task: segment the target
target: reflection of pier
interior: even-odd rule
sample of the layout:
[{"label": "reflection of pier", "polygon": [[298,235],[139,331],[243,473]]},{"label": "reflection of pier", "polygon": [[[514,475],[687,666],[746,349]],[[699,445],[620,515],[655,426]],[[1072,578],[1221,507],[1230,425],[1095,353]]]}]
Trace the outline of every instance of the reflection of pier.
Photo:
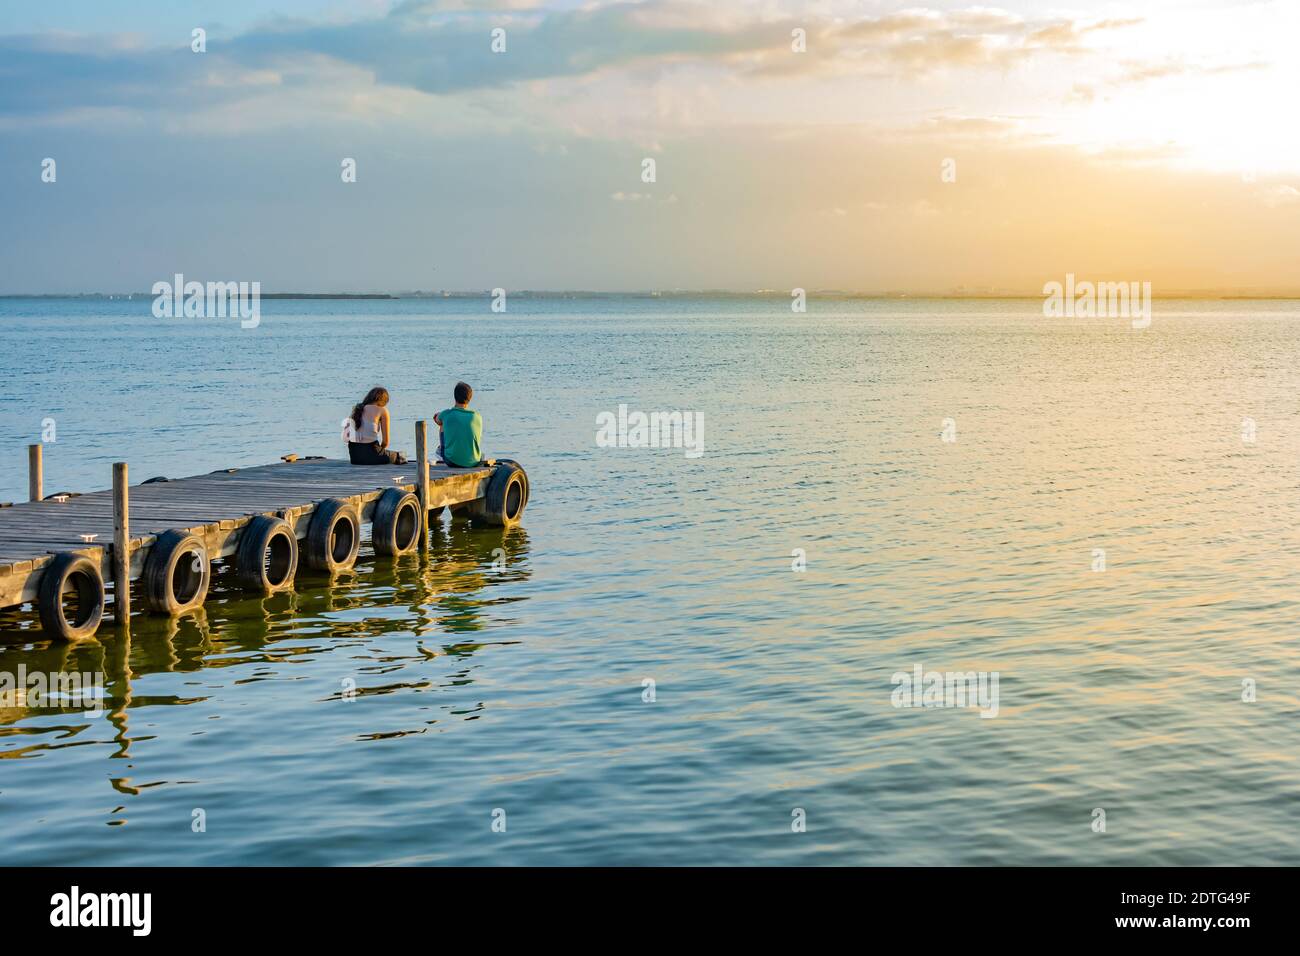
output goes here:
[{"label": "reflection of pier", "polygon": [[[48,642],[31,649],[6,648],[0,656],[0,670],[12,676],[24,670],[27,674],[44,674],[51,683],[61,674],[103,674],[103,684],[95,690],[103,695],[96,702],[96,706],[115,728],[119,756],[127,756],[130,741],[127,735],[126,710],[131,704],[129,657],[131,653],[130,632],[126,631],[119,640],[104,644],[71,644],[59,641]],[[54,701],[40,707],[27,706],[27,701],[21,696],[18,701],[0,701],[0,727],[15,724],[27,718],[56,715],[68,715],[78,724],[84,723],[84,715],[92,708]],[[22,757],[30,746],[0,752],[0,758]],[[61,733],[74,730],[71,726],[50,726],[48,730]]]},{"label": "reflection of pier", "polygon": [[397,555],[430,548],[429,519],[447,507],[481,525],[514,526],[528,502],[528,477],[514,461],[486,462],[472,469],[429,465],[425,422],[417,422],[417,460],[405,465],[356,466],[337,460],[307,459],[128,487],[125,464],[114,465],[114,490],[43,499],[40,446],[31,446],[31,502],[0,510],[0,609],[35,601],[47,634],[74,640],[94,634],[105,610],[105,579],[113,579],[114,617],[120,625],[129,618],[133,582],[148,611],[171,616],[203,606],[214,560],[232,557],[235,575],[243,586],[265,593],[292,590],[300,556],[307,568],[331,573],[349,569],[356,560],[363,522],[371,522],[371,542],[378,555]]},{"label": "reflection of pier", "polygon": [[437,610],[434,621],[447,631],[459,633],[483,630],[483,608],[500,600],[491,596],[490,586],[527,577],[524,560],[528,550],[528,535],[522,527],[505,528],[494,533],[458,527],[455,523],[449,528],[435,527],[432,536],[432,561],[424,578],[427,592]]},{"label": "reflection of pier", "polygon": [[[367,562],[339,575],[302,579],[298,590],[262,596],[226,587],[220,574],[206,605],[175,617],[133,617],[128,627],[114,630],[111,639],[76,643],[42,640],[24,647],[11,639],[38,636],[33,628],[9,629],[20,622],[12,612],[0,614],[0,671],[103,673],[102,717],[112,725],[116,756],[129,757],[134,742],[128,723],[128,710],[140,707],[187,705],[207,700],[207,692],[140,694],[137,679],[156,673],[202,673],[335,653],[386,633],[401,632],[415,637],[409,653],[383,661],[381,671],[417,665],[430,657],[466,658],[486,643],[481,634],[504,622],[495,611],[505,611],[521,597],[494,597],[494,587],[528,579],[528,535],[522,527],[480,528],[458,516],[449,521],[433,519],[428,558],[411,556],[399,561]],[[45,718],[23,745],[0,750],[0,759],[14,759],[45,748],[47,735],[63,736],[86,727],[85,708],[6,706],[0,701],[0,729],[34,718]],[[304,640],[303,622],[322,622],[323,641]],[[375,605],[362,595],[377,588],[392,593],[383,605]],[[403,610],[401,616],[366,614],[370,608]],[[113,785],[125,793],[130,782],[114,778]]]}]

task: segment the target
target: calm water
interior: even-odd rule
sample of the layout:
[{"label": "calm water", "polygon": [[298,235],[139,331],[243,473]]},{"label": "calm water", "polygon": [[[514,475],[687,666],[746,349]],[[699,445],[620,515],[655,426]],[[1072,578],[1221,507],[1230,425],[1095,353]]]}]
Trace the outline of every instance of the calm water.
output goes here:
[{"label": "calm water", "polygon": [[[516,458],[528,468],[534,493],[522,527],[507,533],[440,527],[432,560],[378,561],[365,550],[355,572],[332,583],[304,576],[295,595],[252,600],[218,581],[203,614],[173,622],[137,617],[129,634],[70,649],[40,640],[31,614],[0,613],[0,670],[100,670],[108,676],[106,714],[0,709],[0,864],[760,863],[781,864],[1300,864],[1300,307],[1295,303],[1157,302],[1152,328],[1135,334],[1124,320],[1044,320],[1038,302],[811,302],[808,315],[791,315],[786,301],[682,300],[511,301],[508,314],[491,315],[486,301],[268,302],[254,331],[233,320],[153,320],[147,302],[6,301],[0,304],[0,501],[25,497],[25,447],[52,417],[58,440],[46,448],[46,491],[106,488],[112,460],[129,459],[135,480],[269,462],[286,453],[338,455],[338,421],[371,384],[390,387],[401,448],[413,449],[413,422],[445,406],[457,378],[475,384],[490,455]],[[618,407],[703,412],[706,454],[595,446],[595,417]],[[893,708],[891,674],[924,669],[999,672],[1001,711]],[[791,832],[793,809],[806,812],[807,833]],[[1106,810],[1106,833],[1092,832],[1094,807]],[[1242,702],[1243,679],[1256,681],[1258,700]],[[1243,418],[1256,422],[1257,441],[1243,442]],[[506,811],[506,833],[491,830],[495,809]],[[794,549],[806,551],[807,571],[792,571]]]}]

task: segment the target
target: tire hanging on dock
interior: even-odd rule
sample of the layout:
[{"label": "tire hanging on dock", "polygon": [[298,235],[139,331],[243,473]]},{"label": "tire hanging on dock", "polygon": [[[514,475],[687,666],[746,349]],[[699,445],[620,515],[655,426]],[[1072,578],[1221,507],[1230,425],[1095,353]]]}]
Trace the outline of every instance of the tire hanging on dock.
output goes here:
[{"label": "tire hanging on dock", "polygon": [[146,558],[141,578],[142,591],[147,608],[154,613],[174,616],[203,606],[209,587],[211,570],[206,547],[202,539],[186,531],[173,529],[159,535]]},{"label": "tire hanging on dock", "polygon": [[517,469],[523,483],[523,499],[520,505],[517,517],[522,514],[530,499],[531,488],[529,479],[525,470],[517,461],[510,459],[497,459],[498,465],[506,465]]},{"label": "tire hanging on dock", "polygon": [[275,516],[259,515],[253,518],[242,532],[236,551],[236,576],[241,585],[249,589],[269,594],[292,589],[298,560],[298,543],[293,530],[285,520]]},{"label": "tire hanging on dock", "polygon": [[419,499],[414,493],[397,488],[389,488],[381,494],[375,506],[372,516],[372,545],[376,554],[383,556],[397,556],[415,550],[419,544],[421,528]]},{"label": "tire hanging on dock", "polygon": [[[43,629],[49,636],[74,641],[90,637],[95,633],[102,619],[105,602],[105,587],[98,562],[90,557],[72,552],[61,552],[44,568],[38,588],[37,605]],[[63,595],[70,590],[76,598],[76,608],[71,618],[63,603]]]},{"label": "tire hanging on dock", "polygon": [[476,502],[471,514],[474,521],[494,526],[512,526],[518,522],[528,502],[529,494],[529,483],[525,471],[515,461],[500,458],[489,480],[485,496]]},{"label": "tire hanging on dock", "polygon": [[313,510],[310,520],[308,532],[303,544],[303,556],[306,566],[312,570],[333,573],[351,568],[356,561],[360,543],[360,519],[355,509],[342,499],[332,498],[318,503]]}]

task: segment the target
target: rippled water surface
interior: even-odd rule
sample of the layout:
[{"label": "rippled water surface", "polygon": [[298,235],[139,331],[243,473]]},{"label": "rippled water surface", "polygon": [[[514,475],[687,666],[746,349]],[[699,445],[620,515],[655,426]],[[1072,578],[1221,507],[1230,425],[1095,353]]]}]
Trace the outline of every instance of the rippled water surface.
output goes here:
[{"label": "rippled water surface", "polygon": [[[430,559],[377,560],[366,548],[355,572],[331,581],[302,575],[295,594],[251,599],[218,576],[204,612],[172,622],[144,617],[75,649],[42,640],[30,612],[0,612],[0,671],[103,671],[109,700],[102,716],[0,704],[0,863],[41,864],[665,864],[1300,864],[1300,310],[1295,303],[1157,302],[1152,328],[1134,333],[1125,320],[1043,319],[1039,302],[810,302],[808,315],[791,315],[787,300],[631,299],[531,301],[515,298],[500,316],[481,301],[264,302],[261,327],[243,331],[236,320],[154,320],[147,301],[10,300],[0,303],[0,500],[25,498],[25,447],[52,417],[58,440],[46,446],[46,492],[108,487],[112,460],[129,460],[134,479],[272,462],[285,453],[338,455],[338,421],[371,384],[390,388],[399,447],[413,450],[413,422],[445,406],[457,378],[474,383],[489,456],[519,459],[534,489],[521,527],[508,532],[439,526]],[[618,408],[703,412],[705,452],[596,447],[596,415]],[[892,707],[893,673],[923,669],[999,673],[999,712]],[[791,832],[796,807],[806,814],[807,832]]]}]

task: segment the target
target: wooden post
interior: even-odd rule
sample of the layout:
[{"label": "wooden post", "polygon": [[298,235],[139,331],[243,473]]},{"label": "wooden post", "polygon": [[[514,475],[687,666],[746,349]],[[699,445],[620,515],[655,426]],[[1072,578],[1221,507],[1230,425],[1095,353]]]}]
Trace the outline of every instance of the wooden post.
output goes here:
[{"label": "wooden post", "polygon": [[426,554],[430,548],[428,512],[429,494],[428,429],[428,421],[418,420],[416,424],[417,486],[417,496],[419,500],[421,536],[420,551]]},{"label": "wooden post", "polygon": [[115,600],[115,625],[126,626],[130,613],[130,545],[129,520],[128,465],[124,462],[113,463],[114,540],[112,555],[112,572]]},{"label": "wooden post", "polygon": [[29,501],[36,502],[43,500],[43,475],[42,444],[33,444],[28,446],[29,456]]}]

